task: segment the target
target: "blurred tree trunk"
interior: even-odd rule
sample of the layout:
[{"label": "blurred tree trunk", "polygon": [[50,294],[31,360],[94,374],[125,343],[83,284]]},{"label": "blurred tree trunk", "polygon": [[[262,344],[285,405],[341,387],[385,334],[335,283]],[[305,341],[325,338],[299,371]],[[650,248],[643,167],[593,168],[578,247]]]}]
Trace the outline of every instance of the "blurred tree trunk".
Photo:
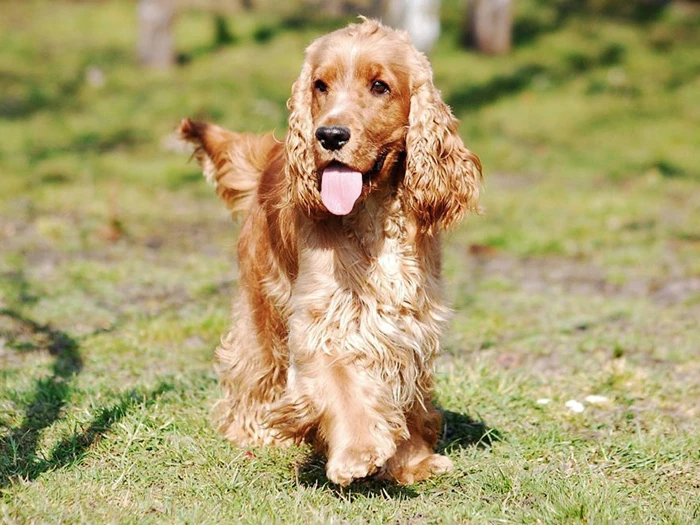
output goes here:
[{"label": "blurred tree trunk", "polygon": [[512,0],[470,0],[468,4],[467,23],[467,41],[479,51],[486,54],[499,55],[506,54],[511,50],[513,17],[512,8]]},{"label": "blurred tree trunk", "polygon": [[172,0],[140,0],[138,6],[138,53],[139,61],[145,66],[157,68],[169,68],[175,63],[175,55],[172,31],[174,19],[174,8]]},{"label": "blurred tree trunk", "polygon": [[440,0],[387,0],[383,19],[389,26],[399,29],[404,29],[409,33],[416,48],[425,53],[429,52],[440,34]]}]

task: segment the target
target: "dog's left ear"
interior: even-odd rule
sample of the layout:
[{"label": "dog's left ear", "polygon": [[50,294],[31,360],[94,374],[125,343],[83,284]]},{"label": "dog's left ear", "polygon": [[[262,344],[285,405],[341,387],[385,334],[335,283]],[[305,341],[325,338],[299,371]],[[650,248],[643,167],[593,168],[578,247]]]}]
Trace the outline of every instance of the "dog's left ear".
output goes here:
[{"label": "dog's left ear", "polygon": [[477,156],[466,149],[458,133],[458,122],[447,105],[442,100],[439,92],[434,86],[430,66],[424,55],[416,52],[418,64],[414,71],[418,73],[413,81],[408,131],[406,139],[407,155],[404,185],[404,201],[409,211],[416,216],[420,229],[426,232],[447,228],[459,222],[468,211],[479,212],[478,200],[481,177],[481,163]]}]

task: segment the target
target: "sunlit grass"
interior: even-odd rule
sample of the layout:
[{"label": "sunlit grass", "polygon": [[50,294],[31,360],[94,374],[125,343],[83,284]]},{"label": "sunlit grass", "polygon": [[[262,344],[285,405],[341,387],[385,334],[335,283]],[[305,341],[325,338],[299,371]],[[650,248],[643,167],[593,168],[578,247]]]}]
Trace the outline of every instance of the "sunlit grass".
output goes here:
[{"label": "sunlit grass", "polygon": [[[123,2],[4,2],[0,8],[0,522],[185,522],[564,523],[693,523],[698,518],[700,367],[696,358],[700,342],[700,179],[696,150],[700,140],[700,30],[697,15],[676,4],[650,23],[558,10],[565,2],[517,1],[516,48],[509,57],[481,57],[457,47],[457,2],[443,2],[445,33],[431,56],[437,83],[461,120],[463,138],[485,163],[484,217],[471,217],[446,240],[445,277],[455,313],[437,368],[436,398],[445,412],[445,437],[440,446],[456,463],[452,474],[405,489],[368,481],[342,491],[326,483],[322,461],[307,450],[238,450],[225,443],[208,424],[209,409],[218,394],[212,363],[213,349],[228,323],[230,298],[236,286],[235,235],[238,227],[170,135],[182,116],[210,119],[238,131],[285,130],[287,99],[308,42],[334,24],[319,19],[304,28],[288,13],[223,13],[234,42],[221,47],[214,39],[214,14],[202,9],[181,9],[176,28],[181,65],[169,72],[144,71],[135,65],[135,4]],[[570,399],[584,404],[580,414],[565,407]],[[586,402],[588,395],[604,396],[604,403]]]}]

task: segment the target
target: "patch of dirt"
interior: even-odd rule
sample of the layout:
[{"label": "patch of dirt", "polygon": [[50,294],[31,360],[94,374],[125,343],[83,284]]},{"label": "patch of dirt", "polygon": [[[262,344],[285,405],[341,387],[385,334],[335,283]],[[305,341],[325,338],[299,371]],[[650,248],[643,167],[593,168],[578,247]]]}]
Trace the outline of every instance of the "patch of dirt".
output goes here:
[{"label": "patch of dirt", "polygon": [[545,292],[554,288],[562,292],[574,294],[648,298],[662,305],[682,304],[700,292],[700,277],[671,277],[667,279],[633,277],[622,283],[615,283],[608,280],[604,272],[592,264],[575,260],[555,257],[522,259],[476,249],[472,246],[468,249],[472,276],[477,278],[504,277],[519,284],[523,291],[535,293]]}]

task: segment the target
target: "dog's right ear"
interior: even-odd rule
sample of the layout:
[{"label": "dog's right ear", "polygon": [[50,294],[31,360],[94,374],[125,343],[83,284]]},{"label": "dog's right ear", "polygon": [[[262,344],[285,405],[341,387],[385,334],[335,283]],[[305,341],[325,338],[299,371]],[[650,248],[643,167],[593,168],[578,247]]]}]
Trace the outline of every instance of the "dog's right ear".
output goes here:
[{"label": "dog's right ear", "polygon": [[193,144],[195,148],[193,156],[197,159],[207,180],[215,186],[217,194],[232,211],[241,211],[249,208],[257,186],[260,175],[267,161],[267,155],[276,142],[272,135],[258,136],[234,133],[216,125],[184,119],[176,131],[182,139]]},{"label": "dog's right ear", "polygon": [[320,44],[318,40],[307,47],[306,58],[299,76],[293,85],[291,96],[286,104],[289,111],[289,127],[286,139],[286,173],[292,202],[311,217],[323,217],[329,214],[321,199],[314,157],[313,146],[315,140],[311,110],[312,100],[312,76],[313,70],[311,57]]}]

